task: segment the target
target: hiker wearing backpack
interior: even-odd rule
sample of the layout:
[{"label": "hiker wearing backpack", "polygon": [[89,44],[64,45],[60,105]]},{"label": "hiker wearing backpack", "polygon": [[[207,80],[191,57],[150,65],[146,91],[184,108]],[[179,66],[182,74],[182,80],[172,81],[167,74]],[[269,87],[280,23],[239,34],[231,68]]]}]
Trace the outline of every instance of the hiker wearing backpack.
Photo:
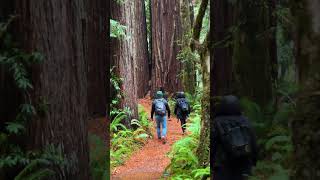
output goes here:
[{"label": "hiker wearing backpack", "polygon": [[[170,110],[169,106],[167,102],[163,97],[163,93],[160,91],[159,90],[156,94],[156,99],[154,100],[152,104],[151,115],[151,119],[153,119],[153,116],[155,113],[155,117],[157,126],[157,135],[158,139],[162,139],[162,140],[165,145],[166,141],[167,125],[167,119],[166,115],[168,112],[168,117],[170,120]],[[161,130],[162,127],[162,132]]]},{"label": "hiker wearing backpack", "polygon": [[234,96],[230,95],[228,96],[223,96],[220,103],[214,109],[214,117],[213,128],[211,128],[211,159],[213,166],[211,174],[212,174],[214,180],[246,180],[251,173],[252,167],[256,165],[257,157],[257,146],[254,132],[247,118],[241,114],[239,99]]},{"label": "hiker wearing backpack", "polygon": [[186,121],[190,113],[190,106],[187,100],[186,100],[184,92],[178,92],[176,95],[176,104],[174,109],[174,113],[177,117],[179,122],[180,119],[182,130],[184,136],[186,127]]}]

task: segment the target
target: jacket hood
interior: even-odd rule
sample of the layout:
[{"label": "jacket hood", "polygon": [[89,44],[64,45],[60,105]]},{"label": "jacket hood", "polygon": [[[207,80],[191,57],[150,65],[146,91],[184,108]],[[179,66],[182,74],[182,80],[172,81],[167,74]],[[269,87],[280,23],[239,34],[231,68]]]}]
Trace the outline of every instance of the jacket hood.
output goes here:
[{"label": "jacket hood", "polygon": [[226,95],[228,96],[223,96],[220,103],[216,106],[215,111],[215,116],[220,116],[235,115],[239,115],[243,114],[241,112],[240,102],[239,100],[236,96],[230,95]]}]

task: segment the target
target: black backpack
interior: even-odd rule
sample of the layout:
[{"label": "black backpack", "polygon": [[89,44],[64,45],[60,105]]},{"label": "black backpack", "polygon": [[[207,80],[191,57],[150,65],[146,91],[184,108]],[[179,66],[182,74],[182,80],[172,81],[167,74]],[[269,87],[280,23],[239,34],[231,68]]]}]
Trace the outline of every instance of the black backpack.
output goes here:
[{"label": "black backpack", "polygon": [[251,135],[250,130],[248,123],[245,123],[244,117],[240,116],[228,117],[227,115],[226,117],[216,118],[215,121],[217,128],[219,134],[221,138],[222,145],[230,156],[233,158],[237,158],[248,157],[253,154],[252,153]]},{"label": "black backpack", "polygon": [[178,105],[181,110],[182,113],[187,114],[189,111],[189,106],[186,100],[187,99],[181,98],[179,99],[177,99],[177,101]]},{"label": "black backpack", "polygon": [[155,106],[155,114],[158,115],[162,116],[166,115],[166,108],[165,103],[166,103],[164,99],[156,99],[154,100]]}]

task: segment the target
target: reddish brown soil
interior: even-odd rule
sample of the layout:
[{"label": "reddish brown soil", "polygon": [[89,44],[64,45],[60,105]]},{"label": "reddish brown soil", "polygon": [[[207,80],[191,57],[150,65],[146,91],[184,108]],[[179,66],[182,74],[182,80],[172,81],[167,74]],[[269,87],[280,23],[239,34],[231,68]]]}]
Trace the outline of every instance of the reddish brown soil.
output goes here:
[{"label": "reddish brown soil", "polygon": [[[153,121],[153,126],[152,131],[153,135],[153,139],[148,140],[148,142],[142,148],[131,155],[130,159],[127,160],[124,165],[118,167],[113,170],[111,180],[149,180],[160,179],[163,173],[165,168],[170,164],[170,160],[167,156],[167,154],[170,150],[173,143],[178,140],[182,137],[182,131],[179,123],[175,117],[171,117],[171,121],[168,121],[167,128],[167,144],[162,144],[157,138],[155,126],[155,121]],[[140,99],[139,103],[144,106],[145,110],[150,114],[152,101],[148,98],[144,99]]]}]

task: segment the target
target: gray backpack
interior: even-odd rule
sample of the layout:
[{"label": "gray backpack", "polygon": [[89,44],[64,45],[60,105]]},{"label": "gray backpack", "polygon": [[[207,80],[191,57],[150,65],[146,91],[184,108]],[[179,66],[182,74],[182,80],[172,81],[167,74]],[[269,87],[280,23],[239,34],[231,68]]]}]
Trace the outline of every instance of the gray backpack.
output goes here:
[{"label": "gray backpack", "polygon": [[165,103],[166,103],[164,99],[156,99],[155,101],[154,99],[155,107],[155,114],[158,115],[162,116],[166,115],[166,108]]}]

